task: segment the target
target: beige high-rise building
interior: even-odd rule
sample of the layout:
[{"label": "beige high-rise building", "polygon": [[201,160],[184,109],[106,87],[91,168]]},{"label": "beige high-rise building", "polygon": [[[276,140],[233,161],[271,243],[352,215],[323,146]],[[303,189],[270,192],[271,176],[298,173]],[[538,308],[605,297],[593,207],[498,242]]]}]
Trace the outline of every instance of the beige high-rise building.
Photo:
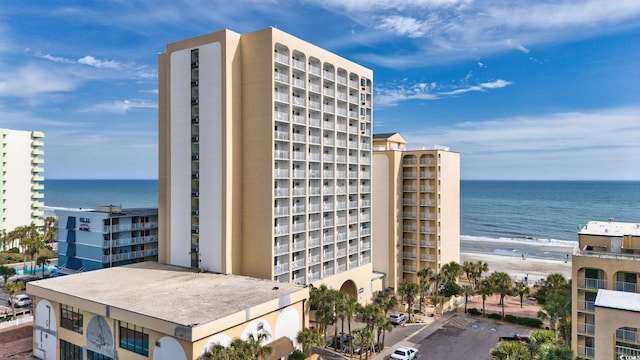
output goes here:
[{"label": "beige high-rise building", "polygon": [[572,266],[572,348],[582,359],[613,359],[640,358],[640,290],[638,286],[640,273],[640,224],[634,223],[589,221],[578,233],[578,247],[573,251]]},{"label": "beige high-rise building", "polygon": [[372,71],[273,27],[242,35],[226,30],[168,44],[165,53],[159,55],[159,261],[208,271],[243,275],[302,284],[324,283],[365,300],[372,292],[371,192]]},{"label": "beige high-rise building", "polygon": [[417,282],[417,272],[424,267],[430,267],[437,273],[443,265],[452,261],[460,262],[460,160],[459,153],[449,151],[446,147],[436,146],[430,149],[409,150],[405,149],[406,141],[399,133],[374,134],[373,144],[374,148],[373,167],[373,218],[375,225],[375,231],[373,236],[374,250],[374,271],[386,274],[386,286],[396,289],[404,281]]},{"label": "beige high-rise building", "polygon": [[[19,226],[29,226],[32,222],[39,226],[43,225],[44,214],[42,210],[44,195],[43,175],[44,154],[42,138],[44,134],[38,131],[27,131],[0,129],[0,229],[8,232]],[[6,248],[20,246],[17,242],[13,244],[6,244]]]}]

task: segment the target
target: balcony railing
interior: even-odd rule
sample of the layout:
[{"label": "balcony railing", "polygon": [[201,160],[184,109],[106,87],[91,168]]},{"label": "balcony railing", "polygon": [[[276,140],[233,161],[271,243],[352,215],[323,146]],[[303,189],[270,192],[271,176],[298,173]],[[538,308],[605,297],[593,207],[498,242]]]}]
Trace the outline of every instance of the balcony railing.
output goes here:
[{"label": "balcony railing", "polygon": [[580,250],[577,246],[573,252],[573,256],[584,256],[601,258],[606,259],[628,260],[635,261],[640,261],[640,255],[632,254],[617,253],[607,252],[601,252]]},{"label": "balcony railing", "polygon": [[606,289],[606,280],[604,279],[579,277],[577,280],[577,284],[578,288],[600,289]]},{"label": "balcony railing", "polygon": [[578,310],[581,311],[585,311],[594,312],[595,310],[595,308],[594,301],[589,301],[581,300],[577,302],[578,304]]},{"label": "balcony railing", "polygon": [[637,331],[627,330],[623,329],[620,329],[616,330],[616,341],[621,341],[629,343],[640,344],[640,342]]},{"label": "balcony railing", "polygon": [[616,282],[616,289],[617,291],[630,292],[634,293],[638,292],[638,288],[636,283],[617,281]]},{"label": "balcony railing", "polygon": [[586,334],[591,335],[595,334],[595,326],[594,324],[584,323],[577,323],[577,332],[580,334]]},{"label": "balcony railing", "polygon": [[579,345],[577,347],[577,354],[582,357],[590,358],[594,358],[595,354],[595,350],[594,347],[591,347]]},{"label": "balcony railing", "polygon": [[415,273],[417,270],[416,266],[412,266],[404,265],[403,267],[403,271],[406,272],[410,272]]}]

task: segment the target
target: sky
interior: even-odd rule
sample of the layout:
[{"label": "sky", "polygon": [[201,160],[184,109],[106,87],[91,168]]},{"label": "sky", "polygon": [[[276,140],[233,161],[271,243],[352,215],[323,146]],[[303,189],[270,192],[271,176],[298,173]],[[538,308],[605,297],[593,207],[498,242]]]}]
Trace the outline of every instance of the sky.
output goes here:
[{"label": "sky", "polygon": [[374,133],[400,132],[410,149],[442,144],[461,155],[461,179],[600,180],[640,180],[640,0],[561,0],[521,1],[509,0],[293,0],[89,1],[30,1],[0,0],[0,128],[44,131],[46,179],[156,179],[158,170],[157,55],[164,52],[168,43],[224,29],[245,33],[272,26],[374,70]]}]

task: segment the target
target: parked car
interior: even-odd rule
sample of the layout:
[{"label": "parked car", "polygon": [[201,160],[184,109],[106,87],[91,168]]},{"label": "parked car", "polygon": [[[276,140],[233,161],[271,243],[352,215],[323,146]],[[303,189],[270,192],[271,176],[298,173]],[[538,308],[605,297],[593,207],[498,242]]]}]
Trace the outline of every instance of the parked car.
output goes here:
[{"label": "parked car", "polygon": [[[31,305],[32,301],[30,297],[26,294],[16,294],[15,297],[15,303],[14,307],[26,307]],[[11,299],[8,300],[9,305],[11,305]]]},{"label": "parked car", "polygon": [[419,354],[417,349],[409,347],[401,347],[397,349],[391,354],[390,359],[399,360],[410,360],[417,359]]},{"label": "parked car", "polygon": [[400,325],[404,323],[406,321],[405,316],[403,313],[395,313],[390,315],[390,319],[391,324],[396,325]]}]

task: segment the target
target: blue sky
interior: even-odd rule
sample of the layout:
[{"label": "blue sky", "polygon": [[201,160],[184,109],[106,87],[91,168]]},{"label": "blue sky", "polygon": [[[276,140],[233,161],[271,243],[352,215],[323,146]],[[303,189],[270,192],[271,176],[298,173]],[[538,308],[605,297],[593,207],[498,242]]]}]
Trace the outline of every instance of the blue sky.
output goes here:
[{"label": "blue sky", "polygon": [[0,128],[45,131],[45,177],[53,179],[116,178],[157,178],[157,54],[164,51],[167,43],[226,28],[243,34],[272,25],[374,70],[374,133],[399,132],[409,141],[408,148],[443,144],[460,153],[462,179],[593,179],[640,180],[640,0],[601,1],[401,0],[201,1],[20,1],[0,0]]}]

